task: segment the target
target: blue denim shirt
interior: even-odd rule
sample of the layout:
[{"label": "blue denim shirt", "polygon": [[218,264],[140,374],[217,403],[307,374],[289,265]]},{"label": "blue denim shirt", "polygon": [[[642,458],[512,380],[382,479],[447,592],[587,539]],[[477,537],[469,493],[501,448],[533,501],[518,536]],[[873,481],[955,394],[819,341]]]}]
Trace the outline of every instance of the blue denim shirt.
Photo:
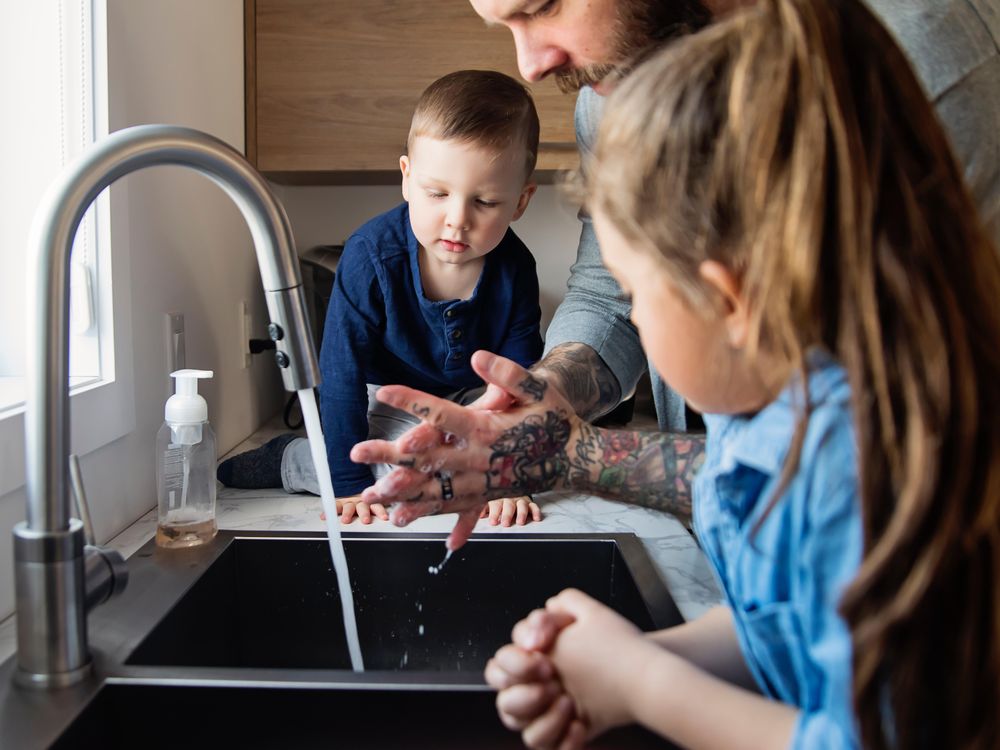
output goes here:
[{"label": "blue denim shirt", "polygon": [[707,431],[706,460],[695,481],[695,525],[698,537],[713,565],[732,610],[736,633],[746,661],[764,695],[801,709],[791,748],[849,748],[859,746],[851,702],[852,652],[849,632],[837,609],[842,593],[857,571],[862,552],[857,455],[846,372],[827,356],[814,351],[810,359],[809,393],[812,410],[797,471],[754,534],[778,486],[802,401],[801,383],[797,378],[775,401],[753,416],[705,415]]}]

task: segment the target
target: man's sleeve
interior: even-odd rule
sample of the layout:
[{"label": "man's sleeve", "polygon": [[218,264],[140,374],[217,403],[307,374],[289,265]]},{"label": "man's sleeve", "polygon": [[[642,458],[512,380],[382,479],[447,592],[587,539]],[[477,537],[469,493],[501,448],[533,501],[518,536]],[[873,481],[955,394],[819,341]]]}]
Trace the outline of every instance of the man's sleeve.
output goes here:
[{"label": "man's sleeve", "polygon": [[[617,378],[623,398],[632,391],[646,367],[646,359],[636,330],[629,321],[630,305],[601,260],[599,248],[590,218],[581,214],[582,227],[576,261],[572,267],[565,298],[558,308],[545,336],[545,353],[564,343],[582,343],[591,347],[601,358]],[[594,140],[601,107],[600,97],[587,87],[578,95],[575,118],[578,147],[584,169]]]}]

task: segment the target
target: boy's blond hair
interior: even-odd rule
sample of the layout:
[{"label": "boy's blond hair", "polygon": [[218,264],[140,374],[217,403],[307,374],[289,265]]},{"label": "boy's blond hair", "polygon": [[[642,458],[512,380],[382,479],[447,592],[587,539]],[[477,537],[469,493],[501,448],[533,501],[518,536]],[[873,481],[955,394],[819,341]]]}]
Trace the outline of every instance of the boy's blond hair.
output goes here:
[{"label": "boy's blond hair", "polygon": [[501,72],[485,70],[461,70],[443,76],[426,88],[418,100],[411,122],[406,149],[411,152],[416,136],[427,136],[444,140],[456,140],[481,146],[499,153],[521,145],[525,150],[525,179],[529,178],[535,169],[539,138],[539,119],[530,93],[524,85]]}]

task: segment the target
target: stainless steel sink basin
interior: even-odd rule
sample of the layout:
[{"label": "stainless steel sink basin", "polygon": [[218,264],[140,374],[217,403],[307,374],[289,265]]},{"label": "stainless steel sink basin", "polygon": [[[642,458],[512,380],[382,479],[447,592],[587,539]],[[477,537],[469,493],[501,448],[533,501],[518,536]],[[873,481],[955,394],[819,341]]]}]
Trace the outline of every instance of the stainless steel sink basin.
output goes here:
[{"label": "stainless steel sink basin", "polygon": [[[326,539],[318,534],[221,533],[212,544],[200,549],[163,551],[148,543],[129,560],[131,584],[122,597],[91,614],[89,628],[95,663],[94,678],[62,693],[28,693],[10,685],[11,661],[0,667],[0,747],[157,747],[326,748],[483,748],[520,747],[519,737],[501,726],[481,671],[488,658],[509,639],[512,624],[567,585],[583,589],[647,630],[678,623],[682,619],[638,539],[632,535],[477,535],[434,576],[427,569],[442,562],[444,535],[345,533],[346,546],[366,672],[352,673],[345,642],[339,597]],[[632,728],[605,739],[596,747],[641,748],[666,746],[648,733]]]}]

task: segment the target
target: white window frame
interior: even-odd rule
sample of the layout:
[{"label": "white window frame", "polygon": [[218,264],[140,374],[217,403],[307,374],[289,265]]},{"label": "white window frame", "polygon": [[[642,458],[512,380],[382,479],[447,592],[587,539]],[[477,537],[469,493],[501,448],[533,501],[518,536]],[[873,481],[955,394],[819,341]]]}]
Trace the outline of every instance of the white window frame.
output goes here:
[{"label": "white window frame", "polygon": [[[82,336],[71,342],[71,373],[82,373],[71,376],[71,451],[79,455],[85,455],[133,431],[135,427],[134,393],[132,367],[131,299],[128,287],[128,217],[127,194],[124,189],[112,187],[95,201],[92,212],[93,220],[81,225],[77,244],[86,231],[88,248],[96,248],[84,273],[90,273],[90,294],[79,295],[80,267],[76,268],[71,329]],[[25,483],[24,386],[23,378],[5,378],[0,395],[0,497],[19,489]],[[94,138],[108,133],[107,18],[105,0],[78,0],[77,7],[70,9],[85,18],[89,11],[92,30],[91,51]],[[81,319],[81,300],[84,315]]]}]

